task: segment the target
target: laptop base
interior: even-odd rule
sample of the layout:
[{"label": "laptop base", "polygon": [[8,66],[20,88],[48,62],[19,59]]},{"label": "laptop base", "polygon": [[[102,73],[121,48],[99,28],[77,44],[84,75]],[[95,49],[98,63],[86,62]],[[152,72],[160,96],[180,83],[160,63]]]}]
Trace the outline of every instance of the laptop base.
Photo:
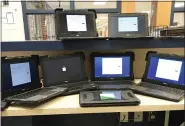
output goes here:
[{"label": "laptop base", "polygon": [[124,81],[95,81],[94,83],[98,84],[99,85],[99,89],[102,90],[121,90],[130,89],[130,88],[132,85],[133,83],[134,85],[133,81],[127,80],[129,81],[126,80]]},{"label": "laptop base", "polygon": [[58,87],[62,87],[66,88],[64,87],[68,88],[68,91],[61,95],[65,96],[68,95],[77,94],[81,92],[82,91],[92,91],[98,89],[98,85],[95,84],[87,81],[81,81],[83,82],[79,82],[71,83],[64,85]]},{"label": "laptop base", "polygon": [[39,104],[47,101],[58,96],[67,91],[67,88],[52,87],[48,87],[46,88],[42,88],[33,90],[28,92],[22,93],[21,94],[12,96],[7,98],[6,100],[10,102],[13,102],[13,104],[19,104],[17,105],[21,104],[32,105],[37,105]]},{"label": "laptop base", "polygon": [[[167,100],[171,101],[178,102],[182,99],[183,99],[184,95],[184,93],[180,94],[175,94],[168,92],[158,90],[146,87],[143,87],[143,86],[139,84],[140,85],[135,86],[134,84],[131,88],[131,90],[132,90],[136,93],[145,95],[153,97]],[[142,82],[141,83],[142,85]]]}]

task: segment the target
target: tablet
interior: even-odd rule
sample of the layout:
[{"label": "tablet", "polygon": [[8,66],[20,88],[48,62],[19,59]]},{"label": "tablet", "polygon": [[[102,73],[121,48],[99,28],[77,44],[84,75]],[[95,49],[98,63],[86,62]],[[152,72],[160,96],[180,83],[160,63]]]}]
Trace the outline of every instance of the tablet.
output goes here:
[{"label": "tablet", "polygon": [[101,106],[125,106],[138,105],[140,104],[140,100],[134,95],[132,91],[128,90],[122,90],[124,91],[118,90],[114,90],[110,91],[90,91],[80,92],[80,106],[82,107]]},{"label": "tablet", "polygon": [[81,37],[97,37],[96,24],[95,20],[96,18],[96,14],[94,11],[78,10],[65,10],[65,11],[61,9],[55,9],[55,19],[56,33],[57,39],[61,40],[62,39],[66,38]]},{"label": "tablet", "polygon": [[[108,33],[109,37],[127,37],[131,38],[142,37],[148,36],[148,14],[146,13],[126,13],[124,14],[109,14],[108,19]],[[113,24],[115,25],[112,25]]]}]

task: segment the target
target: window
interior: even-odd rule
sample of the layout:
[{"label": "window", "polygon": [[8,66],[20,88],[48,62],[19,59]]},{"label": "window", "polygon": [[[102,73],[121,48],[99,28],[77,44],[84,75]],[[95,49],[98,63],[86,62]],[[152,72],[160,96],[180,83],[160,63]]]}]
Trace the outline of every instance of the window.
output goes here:
[{"label": "window", "polygon": [[28,15],[28,20],[29,25],[30,35],[29,35],[31,40],[55,40],[56,38],[55,34],[55,30],[54,15]]},{"label": "window", "polygon": [[175,2],[175,8],[184,8],[184,2]]},{"label": "window", "polygon": [[182,12],[178,13],[174,13],[173,25],[176,26],[184,26],[184,13]]},{"label": "window", "polygon": [[150,27],[151,16],[152,8],[152,2],[136,2],[136,12],[141,13],[147,13],[148,15],[148,23]]},{"label": "window", "polygon": [[53,10],[57,8],[59,8],[60,5],[60,8],[66,9],[70,9],[70,2],[68,2],[60,0],[60,2],[58,1],[53,2],[49,1],[40,1],[34,2],[32,1],[26,2],[26,5],[27,9],[42,9],[49,10]]},{"label": "window", "polygon": [[74,0],[70,0],[72,1],[67,0],[53,1],[55,0],[47,1],[37,1],[31,0],[33,1],[22,2],[23,14],[25,29],[25,36],[26,40],[55,40],[56,38],[55,33],[55,29],[54,12],[53,10],[60,7],[60,8],[69,9],[82,9],[80,10],[87,9],[95,9],[97,13],[97,21],[96,19],[97,25],[97,30],[99,34],[100,37],[103,37],[108,36],[108,13],[120,13],[121,9],[121,5],[122,4],[117,1],[110,1],[106,0],[105,2],[102,0],[103,1],[96,0],[93,2],[85,2]]},{"label": "window", "polygon": [[185,7],[185,2],[175,1],[172,2],[172,6],[171,10],[172,10],[171,14],[171,18],[170,25],[173,26],[184,26],[184,14],[185,12],[184,13],[185,9],[184,5]]},{"label": "window", "polygon": [[97,16],[96,25],[99,37],[107,37],[108,35],[108,14],[98,14]]}]

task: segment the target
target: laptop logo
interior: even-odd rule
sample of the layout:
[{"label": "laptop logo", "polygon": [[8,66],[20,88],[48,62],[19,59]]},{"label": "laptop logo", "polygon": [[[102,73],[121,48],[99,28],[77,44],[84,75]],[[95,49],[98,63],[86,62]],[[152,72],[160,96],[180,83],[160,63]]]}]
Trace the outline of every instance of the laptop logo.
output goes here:
[{"label": "laptop logo", "polygon": [[110,78],[112,80],[115,78]]},{"label": "laptop logo", "polygon": [[64,65],[62,68],[62,71],[66,72],[64,71],[66,71],[66,67]]},{"label": "laptop logo", "polygon": [[167,83],[162,83],[165,85],[167,85]]}]

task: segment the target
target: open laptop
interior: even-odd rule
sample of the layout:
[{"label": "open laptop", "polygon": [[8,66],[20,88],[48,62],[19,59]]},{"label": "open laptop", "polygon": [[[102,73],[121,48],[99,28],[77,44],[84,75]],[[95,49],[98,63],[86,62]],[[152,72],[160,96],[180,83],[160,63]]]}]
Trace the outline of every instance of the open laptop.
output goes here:
[{"label": "open laptop", "polygon": [[123,14],[109,14],[108,19],[108,36],[111,37],[121,37],[130,38],[143,37],[148,36],[148,14],[146,13],[125,13]]},{"label": "open laptop", "polygon": [[51,86],[64,87],[68,88],[68,91],[62,95],[68,95],[78,93],[81,91],[89,90],[93,90],[97,89],[97,86],[91,82],[89,82],[85,74],[84,63],[83,59],[81,56],[74,54],[72,55],[67,55],[52,57],[44,57],[40,60],[43,78],[43,83],[45,87]]},{"label": "open laptop", "polygon": [[130,52],[126,52],[128,53],[92,53],[91,56],[91,78],[92,82],[99,85],[99,89],[122,89],[128,88],[131,84],[135,83],[133,82],[134,78],[133,69],[134,53]]},{"label": "open laptop", "polygon": [[66,39],[75,38],[97,37],[96,22],[96,11],[90,10],[65,10],[58,8],[56,9],[55,10],[55,19],[56,33],[57,39],[62,40],[68,38]]},{"label": "open laptop", "polygon": [[164,99],[173,101],[177,102],[181,100],[184,96],[185,83],[184,82],[184,57],[179,56],[175,55],[163,54],[150,54],[148,58],[148,59],[144,75],[143,76],[142,82],[137,85],[138,86],[133,86],[132,88],[135,92],[151,96]]},{"label": "open laptop", "polygon": [[41,86],[38,69],[38,57],[33,56],[31,57],[22,57],[10,58],[6,58],[2,59],[1,65],[2,65],[1,70],[2,84],[2,93],[3,99],[8,102],[13,102],[17,104],[28,104],[32,105],[33,104],[37,104],[48,100],[61,94],[66,91],[66,88],[59,88],[53,87],[41,88]]}]

